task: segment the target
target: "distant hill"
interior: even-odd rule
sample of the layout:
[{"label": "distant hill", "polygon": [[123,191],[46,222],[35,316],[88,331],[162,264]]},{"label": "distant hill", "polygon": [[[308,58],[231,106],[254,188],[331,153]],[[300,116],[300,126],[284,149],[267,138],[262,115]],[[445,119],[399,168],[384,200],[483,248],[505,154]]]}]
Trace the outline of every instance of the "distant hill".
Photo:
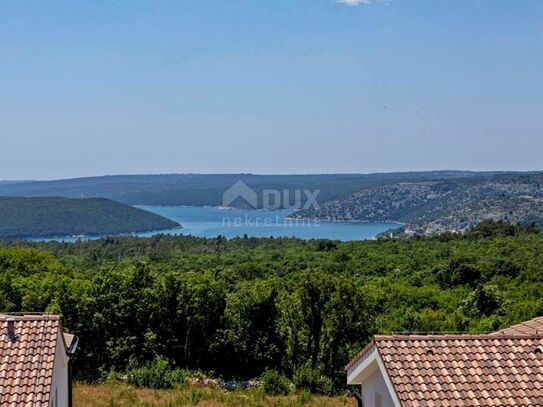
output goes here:
[{"label": "distant hill", "polygon": [[497,174],[492,176],[394,183],[366,189],[342,198],[326,202],[317,210],[312,209],[299,211],[291,216],[298,218],[314,218],[324,220],[390,221],[398,221],[406,224],[405,230],[411,234],[432,234],[447,231],[462,231],[485,220],[503,220],[514,223],[543,225],[543,173],[531,173],[529,174]]},{"label": "distant hill", "polygon": [[[464,230],[484,220],[504,220],[516,223],[535,223],[543,227],[543,172],[480,172],[458,171],[417,172],[362,174],[271,175],[237,174],[208,174],[130,175],[94,177],[49,181],[29,181],[14,183],[0,184],[0,196],[60,196],[68,198],[105,198],[131,205],[164,205],[217,206],[222,205],[222,194],[238,181],[242,181],[255,191],[262,207],[263,190],[270,189],[279,191],[301,189],[312,191],[321,190],[316,198],[321,208],[297,211],[292,217],[329,220],[384,221],[398,221],[406,224],[407,233],[428,234],[454,230]],[[244,199],[237,199],[230,206],[248,207]]]},{"label": "distant hill", "polygon": [[320,190],[318,201],[323,202],[344,197],[364,189],[399,182],[412,182],[426,180],[439,180],[491,176],[497,172],[482,173],[463,171],[429,171],[419,172],[360,174],[277,175],[231,174],[180,174],[158,175],[126,175],[93,177],[48,181],[30,181],[0,185],[0,196],[60,196],[70,198],[84,198],[101,197],[132,205],[166,205],[217,206],[222,205],[222,194],[235,183],[241,180],[254,190],[261,199],[263,189],[289,190],[298,189]]},{"label": "distant hill", "polygon": [[144,210],[132,207],[106,199],[69,199],[57,197],[37,197],[33,198],[13,197],[0,197],[0,238],[13,238],[51,236],[93,235],[105,235],[147,231],[179,227],[178,223]]}]

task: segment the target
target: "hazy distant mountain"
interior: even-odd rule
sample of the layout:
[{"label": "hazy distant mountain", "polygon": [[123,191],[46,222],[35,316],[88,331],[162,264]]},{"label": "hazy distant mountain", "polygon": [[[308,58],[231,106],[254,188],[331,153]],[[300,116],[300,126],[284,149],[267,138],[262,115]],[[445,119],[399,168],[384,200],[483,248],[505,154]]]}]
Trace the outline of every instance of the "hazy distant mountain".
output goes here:
[{"label": "hazy distant mountain", "polygon": [[9,238],[51,236],[93,235],[106,235],[174,228],[180,225],[176,222],[150,212],[105,199],[70,199],[55,197],[40,197],[30,198],[8,197],[0,197],[0,238]]},{"label": "hazy distant mountain", "polygon": [[217,206],[222,204],[222,194],[240,179],[257,192],[259,200],[263,189],[291,190],[298,189],[321,190],[317,200],[322,202],[347,196],[363,189],[404,181],[436,180],[490,176],[496,172],[479,173],[463,171],[430,171],[428,172],[415,172],[372,174],[333,174],[311,175],[264,175],[242,174],[208,175],[194,174],[104,176],[48,181],[34,181],[3,185],[0,184],[0,196],[59,196],[73,198],[103,197],[132,205],[212,205]]}]

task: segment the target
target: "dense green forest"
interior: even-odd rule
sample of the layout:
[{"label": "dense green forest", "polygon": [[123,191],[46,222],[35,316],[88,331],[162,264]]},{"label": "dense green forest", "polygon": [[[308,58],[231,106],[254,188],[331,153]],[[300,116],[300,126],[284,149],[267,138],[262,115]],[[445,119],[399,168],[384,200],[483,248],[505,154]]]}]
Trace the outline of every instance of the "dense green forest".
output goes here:
[{"label": "dense green forest", "polygon": [[0,238],[85,235],[105,235],[158,230],[179,227],[178,223],[153,213],[106,199],[69,199],[57,197],[37,197],[33,198],[11,197],[0,197]]},{"label": "dense green forest", "polygon": [[543,235],[535,228],[485,222],[464,235],[444,234],[433,238],[387,239],[358,242],[316,240],[239,238],[230,240],[167,236],[147,238],[109,238],[91,242],[61,243],[3,242],[0,251],[0,308],[6,312],[43,311],[62,314],[65,328],[81,337],[75,373],[79,379],[94,380],[106,377],[111,371],[123,372],[126,368],[162,357],[173,367],[200,369],[215,376],[245,378],[257,377],[269,369],[316,384],[314,390],[340,391],[345,381],[343,367],[374,334],[396,332],[474,332],[491,331],[543,314]]}]

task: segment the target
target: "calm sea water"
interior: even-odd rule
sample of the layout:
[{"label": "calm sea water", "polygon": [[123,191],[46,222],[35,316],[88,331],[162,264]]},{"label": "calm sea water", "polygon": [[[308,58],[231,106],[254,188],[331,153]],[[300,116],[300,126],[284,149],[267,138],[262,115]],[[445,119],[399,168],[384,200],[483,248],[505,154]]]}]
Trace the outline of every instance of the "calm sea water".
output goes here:
[{"label": "calm sea water", "polygon": [[[302,220],[287,220],[288,211],[266,211],[236,210],[214,207],[186,207],[140,206],[140,208],[153,212],[176,221],[181,224],[184,228],[141,233],[136,234],[136,236],[146,237],[161,233],[190,235],[202,237],[214,237],[222,235],[228,238],[247,235],[251,237],[297,237],[303,239],[325,238],[345,241],[370,239],[385,231],[400,226],[394,223],[329,222]],[[38,240],[52,240],[75,241],[75,237],[51,237]],[[86,237],[83,239],[91,239],[94,237]]]}]

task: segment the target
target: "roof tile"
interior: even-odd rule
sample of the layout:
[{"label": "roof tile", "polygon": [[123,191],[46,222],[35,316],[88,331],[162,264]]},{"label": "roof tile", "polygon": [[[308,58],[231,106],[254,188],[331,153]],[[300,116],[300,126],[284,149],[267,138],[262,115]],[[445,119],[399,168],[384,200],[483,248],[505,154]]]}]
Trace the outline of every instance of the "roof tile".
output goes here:
[{"label": "roof tile", "polygon": [[[1,407],[30,406],[47,406],[49,402],[50,391],[52,379],[57,337],[60,328],[60,321],[58,316],[45,315],[27,316],[13,316],[0,315],[0,403]],[[7,331],[8,319],[14,319],[17,340],[13,342],[7,338]]]},{"label": "roof tile", "polygon": [[[543,386],[543,359],[534,354],[534,349],[543,345],[543,336],[519,337],[503,335],[463,335],[425,336],[380,336],[375,338],[375,343],[402,406],[440,405],[501,406],[530,406],[543,405],[543,394],[540,390]],[[404,371],[410,372],[411,380],[405,380]]]}]

